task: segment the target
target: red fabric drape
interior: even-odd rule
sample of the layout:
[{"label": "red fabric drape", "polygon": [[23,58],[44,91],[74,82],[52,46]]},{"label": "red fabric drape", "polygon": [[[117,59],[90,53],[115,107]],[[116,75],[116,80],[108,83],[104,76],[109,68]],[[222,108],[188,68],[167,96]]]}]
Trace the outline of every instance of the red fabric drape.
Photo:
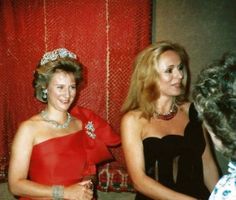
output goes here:
[{"label": "red fabric drape", "polygon": [[[0,65],[1,69],[0,78],[0,98],[1,104],[0,109],[0,180],[5,180],[7,177],[7,168],[11,143],[13,137],[20,122],[28,118],[42,109],[43,105],[36,100],[33,96],[34,91],[32,86],[33,74],[34,69],[40,58],[45,52],[60,47],[64,47],[76,53],[84,66],[85,81],[79,95],[78,101],[75,103],[92,110],[108,121],[118,133],[121,115],[120,108],[128,89],[133,60],[137,53],[150,43],[151,35],[151,0],[101,0],[97,1],[89,0],[70,0],[66,1],[62,0],[40,0],[36,1],[32,0],[25,1],[9,0],[2,0],[0,3]],[[123,165],[121,151],[118,147],[114,152],[120,164]]]}]

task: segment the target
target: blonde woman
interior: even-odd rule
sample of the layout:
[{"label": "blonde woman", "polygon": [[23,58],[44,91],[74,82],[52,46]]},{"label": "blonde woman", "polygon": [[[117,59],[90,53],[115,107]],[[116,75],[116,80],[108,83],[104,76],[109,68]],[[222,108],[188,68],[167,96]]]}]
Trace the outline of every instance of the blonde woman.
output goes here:
[{"label": "blonde woman", "polygon": [[209,195],[218,179],[218,172],[210,150],[208,142],[203,132],[201,123],[198,119],[193,105],[188,101],[189,75],[189,63],[188,56],[184,48],[177,44],[167,41],[161,41],[146,48],[138,55],[135,61],[134,68],[127,97],[122,109],[124,113],[121,124],[122,145],[129,174],[137,191],[136,200],[193,200],[200,199],[204,200],[208,199]]}]

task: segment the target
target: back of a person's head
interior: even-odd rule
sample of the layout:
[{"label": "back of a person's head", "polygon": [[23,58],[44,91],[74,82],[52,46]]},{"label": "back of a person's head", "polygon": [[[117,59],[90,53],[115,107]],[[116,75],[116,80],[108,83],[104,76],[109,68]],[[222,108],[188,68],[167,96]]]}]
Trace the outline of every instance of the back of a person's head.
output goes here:
[{"label": "back of a person's head", "polygon": [[231,52],[224,54],[222,58],[214,62],[200,72],[196,83],[193,90],[193,99],[200,116],[205,123],[210,127],[212,131],[222,142],[225,147],[225,151],[224,153],[230,156],[236,152],[236,53]]}]

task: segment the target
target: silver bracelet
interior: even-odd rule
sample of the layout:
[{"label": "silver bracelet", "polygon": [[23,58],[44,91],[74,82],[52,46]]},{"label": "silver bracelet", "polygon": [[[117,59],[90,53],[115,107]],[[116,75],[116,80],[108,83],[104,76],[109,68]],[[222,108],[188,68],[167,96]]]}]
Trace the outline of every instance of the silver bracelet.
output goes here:
[{"label": "silver bracelet", "polygon": [[56,185],[52,186],[52,194],[53,200],[63,200],[64,198],[64,186],[60,185]]}]

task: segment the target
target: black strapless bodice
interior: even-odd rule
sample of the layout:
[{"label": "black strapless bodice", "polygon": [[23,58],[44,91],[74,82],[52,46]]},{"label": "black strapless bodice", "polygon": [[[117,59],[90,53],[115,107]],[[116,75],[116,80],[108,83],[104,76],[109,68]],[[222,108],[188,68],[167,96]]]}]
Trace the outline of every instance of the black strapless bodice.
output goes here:
[{"label": "black strapless bodice", "polygon": [[[168,135],[161,138],[153,137],[149,137],[143,140],[144,153],[145,159],[145,166],[146,174],[159,182],[167,187],[179,192],[198,198],[205,200],[209,198],[209,192],[204,184],[202,157],[205,147],[205,142],[201,124],[197,117],[197,113],[194,108],[193,103],[189,110],[189,122],[185,128],[184,136],[174,135]],[[135,200],[150,200],[150,198],[144,196],[138,193]]]}]

